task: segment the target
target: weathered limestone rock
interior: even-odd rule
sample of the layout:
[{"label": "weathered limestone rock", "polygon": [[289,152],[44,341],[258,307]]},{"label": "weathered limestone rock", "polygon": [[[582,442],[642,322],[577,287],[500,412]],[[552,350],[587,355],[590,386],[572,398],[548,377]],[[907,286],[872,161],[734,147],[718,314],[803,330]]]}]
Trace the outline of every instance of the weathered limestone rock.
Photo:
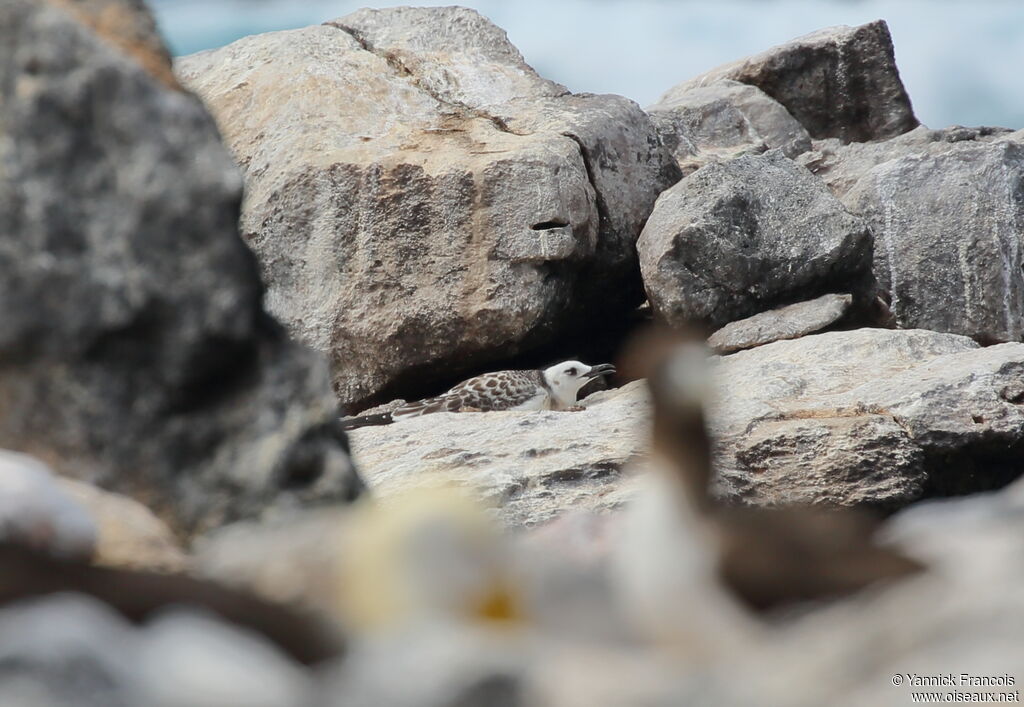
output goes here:
[{"label": "weathered limestone rock", "polygon": [[225,48],[180,59],[177,76],[207,101],[245,174],[247,195],[242,217],[243,234],[257,254],[268,289],[268,307],[302,340],[331,356],[335,391],[342,402],[359,406],[426,393],[460,375],[554,341],[595,313],[611,318],[637,305],[641,297],[633,245],[658,193],[679,178],[678,166],[659,142],[648,117],[634,103],[616,96],[570,95],[565,88],[535,74],[500,30],[475,12],[464,8],[396,8],[360,11],[324,25],[245,38]]},{"label": "weathered limestone rock", "polygon": [[715,374],[721,396],[711,415],[711,430],[718,443],[718,494],[743,502],[767,505],[796,502],[847,505],[862,503],[885,508],[900,507],[924,495],[964,493],[998,487],[1022,473],[1018,459],[1024,444],[1024,344],[1009,344],[981,349],[969,338],[932,332],[861,329],[781,341],[719,359]]},{"label": "weathered limestone rock", "polygon": [[1021,340],[1024,335],[1024,248],[1020,239],[1024,220],[1024,143],[1008,139],[933,142],[924,150],[891,159],[871,169],[843,197],[849,208],[870,222],[875,236],[874,271],[880,286],[890,294],[890,307],[899,327],[923,328],[966,335],[984,343]]},{"label": "weathered limestone rock", "polygon": [[749,153],[757,154],[772,148],[780,148],[787,157],[793,158],[811,148],[811,139],[807,132],[784,107],[756,87],[729,80],[722,80],[713,83],[697,86],[686,85],[668,92],[654,105],[647,109],[662,141],[678,161],[685,176],[708,162],[725,160]]},{"label": "weathered limestone rock", "polygon": [[957,148],[957,144],[986,143],[1006,140],[1024,142],[1024,130],[1014,133],[1007,129],[990,127],[968,128],[958,126],[940,130],[932,130],[922,125],[910,131],[887,140],[859,143],[846,143],[834,138],[813,141],[812,149],[796,157],[794,161],[805,166],[813,173],[822,179],[834,194],[842,200],[861,178],[874,168],[886,162],[900,158],[916,155],[927,155],[936,156]]},{"label": "weathered limestone rock", "polygon": [[891,35],[884,20],[855,27],[841,26],[823,29],[750,57],[719,67],[674,88],[673,92],[728,79],[755,86],[784,106],[814,138],[836,137],[844,142],[878,140],[901,134],[919,125],[895,64]]},{"label": "weathered limestone rock", "polygon": [[[1024,446],[1024,343],[982,348],[966,337],[923,331],[864,329],[820,334],[773,343],[712,360],[716,397],[709,414],[709,427],[717,448],[717,496],[757,506],[799,503],[896,509],[927,495],[959,494],[1000,487],[1022,472],[1017,460]],[[576,413],[532,412],[437,414],[352,431],[353,455],[377,496],[383,499],[399,491],[446,477],[471,487],[496,506],[502,519],[512,526],[536,525],[573,509],[602,511],[617,507],[634,492],[632,474],[621,474],[630,461],[643,459],[649,451],[647,385],[640,381],[587,398],[585,411]]]},{"label": "weathered limestone rock", "polygon": [[637,244],[641,270],[648,296],[656,315],[675,327],[698,323],[716,328],[771,308],[841,290],[863,296],[873,289],[870,274],[872,239],[865,221],[849,213],[816,177],[775,150],[764,155],[753,155],[704,167],[662,194]]},{"label": "weathered limestone rock", "polygon": [[620,389],[595,394],[583,402],[587,409],[580,412],[529,412],[439,413],[405,420],[383,427],[366,427],[349,432],[354,456],[375,496],[383,498],[413,486],[446,478],[476,489],[484,499],[495,505],[504,521],[513,526],[535,525],[572,508],[610,508],[620,503],[626,494],[618,492],[623,468],[646,452],[646,384],[639,380]]},{"label": "weathered limestone rock", "polygon": [[[0,5],[0,239],[0,311],[0,445],[35,454],[58,471],[140,499],[180,531],[192,531],[299,502],[350,498],[361,487],[346,454],[323,361],[289,341],[261,307],[261,289],[255,260],[236,233],[241,181],[210,117],[195,97],[171,87],[113,43],[92,33],[59,3],[12,0]],[[152,24],[147,14],[137,24]]]},{"label": "weathered limestone rock", "polygon": [[840,320],[849,310],[854,299],[850,294],[827,294],[813,300],[798,303],[771,310],[728,324],[708,338],[708,344],[717,353],[726,354],[763,345],[778,340],[798,338],[825,328]]}]

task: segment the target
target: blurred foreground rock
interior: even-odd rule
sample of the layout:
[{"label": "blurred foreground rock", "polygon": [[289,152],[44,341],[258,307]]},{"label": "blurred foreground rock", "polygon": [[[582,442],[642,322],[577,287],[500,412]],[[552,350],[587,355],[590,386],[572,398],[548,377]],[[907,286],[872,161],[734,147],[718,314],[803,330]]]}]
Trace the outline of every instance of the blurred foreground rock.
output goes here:
[{"label": "blurred foreground rock", "polygon": [[177,76],[208,103],[246,176],[247,195],[242,217],[243,234],[258,256],[268,288],[268,307],[296,336],[331,357],[335,389],[341,402],[362,405],[427,393],[470,371],[546,345],[560,346],[598,312],[603,322],[621,318],[642,301],[634,244],[658,194],[680,177],[674,159],[661,147],[649,118],[634,103],[618,96],[574,95],[530,69],[502,31],[473,10],[452,7],[362,10],[324,25],[247,37],[229,46],[178,60]]},{"label": "blurred foreground rock", "polygon": [[58,557],[89,561],[97,550],[98,529],[96,521],[86,508],[52,473],[44,464],[29,456],[0,449],[0,542],[12,543]]},{"label": "blurred foreground rock", "polygon": [[312,677],[262,638],[200,614],[182,610],[170,611],[141,628],[132,626],[103,603],[78,595],[62,595],[15,605],[0,612],[0,703],[12,707],[135,707],[225,707],[238,704],[254,707],[300,707],[311,704]]},{"label": "blurred foreground rock", "polygon": [[11,0],[0,5],[0,232],[0,307],[5,313],[0,335],[0,445],[35,454],[59,472],[138,498],[180,531],[188,532],[297,503],[348,499],[359,492],[360,483],[347,457],[344,435],[335,427],[335,410],[324,362],[290,341],[261,308],[261,288],[255,261],[235,230],[242,183],[212,121],[197,99],[168,84],[167,71],[154,73],[152,50],[124,51],[121,43],[108,41],[109,22],[99,36],[75,17],[123,18],[119,26],[153,26],[149,14],[140,3],[109,3],[92,14],[89,5]]},{"label": "blurred foreground rock", "polygon": [[63,478],[57,480],[60,487],[80,504],[88,510],[97,527],[97,537],[93,563],[105,566],[173,572],[183,571],[188,563],[185,552],[168,527],[143,505],[123,495],[107,492],[88,484],[71,479]]}]

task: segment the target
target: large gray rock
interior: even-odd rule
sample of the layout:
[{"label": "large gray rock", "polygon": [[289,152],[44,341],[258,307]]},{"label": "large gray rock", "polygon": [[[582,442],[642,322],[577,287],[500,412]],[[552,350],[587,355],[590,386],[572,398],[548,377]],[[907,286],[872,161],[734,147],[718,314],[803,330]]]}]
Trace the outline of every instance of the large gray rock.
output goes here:
[{"label": "large gray rock", "polygon": [[[325,362],[290,341],[261,308],[261,287],[255,261],[235,230],[242,183],[212,121],[196,98],[168,85],[168,66],[158,75],[55,4],[13,0],[0,5],[0,228],[0,308],[5,313],[0,335],[0,445],[36,454],[57,470],[139,498],[180,530],[190,531],[308,500],[348,498],[360,489],[335,418]],[[115,27],[129,25],[133,13],[145,12],[133,3],[111,3]]]},{"label": "large gray rock", "polygon": [[903,133],[919,125],[896,67],[891,36],[884,20],[855,27],[841,26],[823,29],[750,57],[719,67],[674,88],[672,93],[726,79],[756,86],[785,107],[814,138],[836,137],[845,142],[883,139]]},{"label": "large gray rock", "polygon": [[331,356],[335,391],[342,402],[360,405],[425,393],[471,371],[552,342],[597,311],[607,318],[628,311],[642,299],[633,245],[658,193],[679,178],[678,166],[659,142],[647,115],[629,100],[614,96],[575,95],[535,74],[499,29],[472,10],[460,8],[397,8],[361,11],[321,26],[249,37],[224,48],[180,59],[178,77],[207,101],[245,174],[247,195],[242,217],[243,234],[258,256],[268,288],[268,307],[302,340]]},{"label": "large gray rock", "polygon": [[720,397],[711,414],[711,427],[719,448],[717,494],[737,501],[767,505],[799,502],[832,505],[864,504],[886,508],[902,507],[924,495],[966,493],[1001,486],[1024,471],[1018,461],[1024,442],[1024,344],[1009,344],[982,349],[966,337],[922,331],[863,329],[781,341],[721,358],[716,368]]},{"label": "large gray rock", "polygon": [[526,412],[440,413],[404,420],[385,427],[366,427],[349,432],[354,456],[376,497],[383,498],[419,485],[436,483],[438,478],[450,479],[478,491],[479,496],[498,508],[499,515],[511,526],[535,525],[574,508],[611,508],[621,503],[622,472],[629,462],[638,458],[646,447],[647,396],[645,382],[639,381],[620,389],[595,394],[581,403],[588,409],[578,412]]},{"label": "large gray rock", "polygon": [[848,212],[820,181],[777,151],[705,166],[662,194],[637,244],[645,287],[655,314],[673,326],[700,323],[713,328],[789,302],[806,300],[830,292],[851,292],[864,297],[873,287],[870,275],[872,240],[866,222]]},{"label": "large gray rock", "polygon": [[874,271],[880,286],[889,293],[890,307],[899,326],[964,334],[985,343],[1020,340],[1024,334],[1024,252],[1021,239],[1024,220],[1024,143],[1004,139],[931,142],[922,150],[891,159],[871,169],[843,196],[846,205],[871,223],[875,236]]},{"label": "large gray rock", "polygon": [[756,87],[729,80],[723,80],[698,86],[687,85],[669,91],[655,104],[647,109],[662,141],[680,164],[685,175],[709,162],[732,158],[748,153],[759,153],[771,148],[778,148],[791,158],[811,149],[811,139],[807,132],[783,106]]}]

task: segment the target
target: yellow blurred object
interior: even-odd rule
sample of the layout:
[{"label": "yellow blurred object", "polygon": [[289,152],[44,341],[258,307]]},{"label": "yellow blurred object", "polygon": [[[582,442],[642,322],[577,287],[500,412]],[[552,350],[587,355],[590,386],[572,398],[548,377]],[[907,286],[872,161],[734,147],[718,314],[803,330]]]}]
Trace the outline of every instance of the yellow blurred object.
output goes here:
[{"label": "yellow blurred object", "polygon": [[414,489],[381,501],[366,501],[354,511],[343,556],[339,592],[341,616],[352,629],[370,632],[387,630],[426,620],[448,620],[474,622],[509,622],[521,616],[519,595],[506,570],[507,551],[504,538],[485,508],[454,485],[437,484]]}]

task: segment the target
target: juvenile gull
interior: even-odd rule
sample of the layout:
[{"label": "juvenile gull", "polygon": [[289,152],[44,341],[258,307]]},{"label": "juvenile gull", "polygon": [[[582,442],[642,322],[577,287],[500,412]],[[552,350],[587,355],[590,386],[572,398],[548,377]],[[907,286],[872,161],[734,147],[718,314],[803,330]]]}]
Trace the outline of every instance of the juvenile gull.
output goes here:
[{"label": "juvenile gull", "polygon": [[569,360],[544,369],[530,370],[509,370],[487,373],[465,380],[439,396],[406,403],[388,413],[343,419],[342,423],[345,429],[377,424],[384,424],[404,418],[439,412],[463,412],[557,410],[569,410],[574,408],[578,391],[593,378],[614,373],[616,369],[610,364],[589,365]]}]

